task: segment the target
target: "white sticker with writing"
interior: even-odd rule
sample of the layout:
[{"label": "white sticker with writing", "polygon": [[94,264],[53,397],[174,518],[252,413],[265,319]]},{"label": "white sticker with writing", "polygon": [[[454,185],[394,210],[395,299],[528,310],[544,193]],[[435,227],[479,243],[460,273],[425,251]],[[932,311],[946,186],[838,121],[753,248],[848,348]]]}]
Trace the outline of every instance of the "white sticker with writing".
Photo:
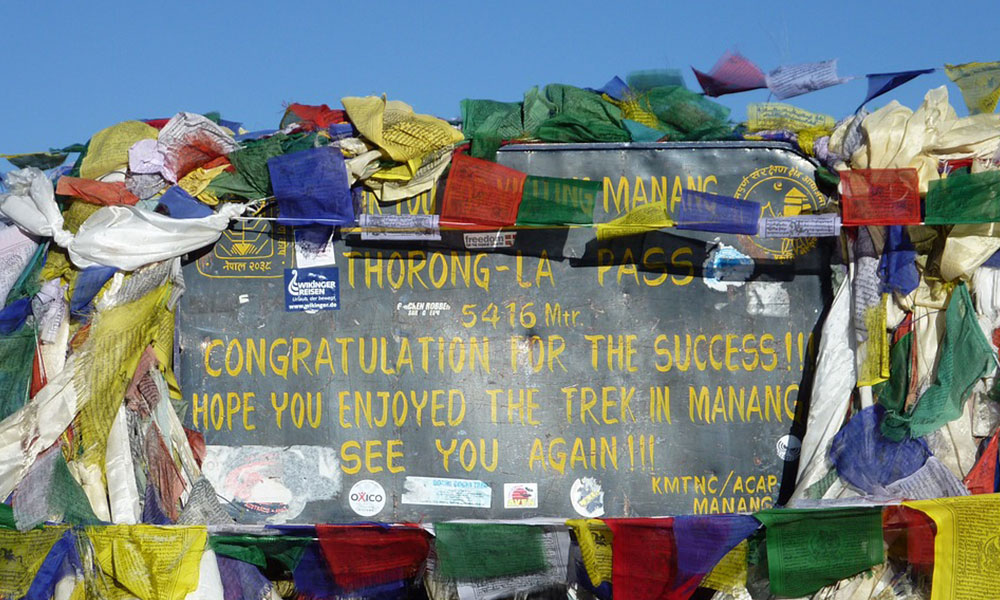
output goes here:
[{"label": "white sticker with writing", "polygon": [[477,508],[490,508],[492,503],[492,491],[489,485],[482,481],[461,479],[407,476],[404,485],[405,490],[401,498],[403,504],[446,506]]}]

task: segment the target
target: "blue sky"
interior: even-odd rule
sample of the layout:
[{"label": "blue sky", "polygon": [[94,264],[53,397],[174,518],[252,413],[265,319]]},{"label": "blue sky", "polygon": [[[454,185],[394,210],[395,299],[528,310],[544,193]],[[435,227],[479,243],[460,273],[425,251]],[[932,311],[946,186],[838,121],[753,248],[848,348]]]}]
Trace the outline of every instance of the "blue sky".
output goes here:
[{"label": "blue sky", "polygon": [[[410,103],[417,111],[457,118],[462,97],[518,100],[526,88],[551,82],[597,87],[613,76],[634,70],[667,67],[682,68],[689,87],[699,89],[689,66],[708,70],[727,48],[736,48],[766,71],[781,64],[839,58],[842,76],[1000,59],[996,30],[1000,17],[1000,2],[779,2],[775,1],[627,2],[558,1],[450,2],[270,2],[256,1],[131,3],[94,0],[87,2],[2,2],[0,48],[5,56],[0,103],[0,153],[37,151],[85,140],[97,130],[126,119],[169,116],[178,111],[218,111],[252,129],[276,127],[286,102],[325,103],[337,107],[342,96],[381,94]],[[864,78],[789,101],[795,105],[840,117],[850,113],[865,96]],[[894,98],[915,107],[927,89],[948,83],[953,106],[966,114],[958,92],[941,71],[921,77],[874,102],[878,106]],[[766,90],[723,97],[737,121],[745,117],[745,104],[767,100]]]}]

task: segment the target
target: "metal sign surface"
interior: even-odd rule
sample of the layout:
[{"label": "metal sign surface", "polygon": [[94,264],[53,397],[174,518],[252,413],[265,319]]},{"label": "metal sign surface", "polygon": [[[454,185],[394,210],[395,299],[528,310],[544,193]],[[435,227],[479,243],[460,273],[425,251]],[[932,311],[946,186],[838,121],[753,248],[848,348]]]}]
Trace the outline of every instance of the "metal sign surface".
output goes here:
[{"label": "metal sign surface", "polygon": [[[812,334],[828,299],[826,257],[815,239],[788,240],[667,230],[598,241],[594,228],[430,232],[417,239],[365,238],[351,231],[329,244],[314,231],[293,233],[260,221],[227,233],[218,244],[185,267],[187,290],[179,310],[180,375],[188,426],[204,432],[209,447],[203,470],[243,522],[315,522],[433,520],[458,518],[609,517],[748,511],[770,506],[777,497],[787,460],[798,456],[793,424],[797,402],[808,382]],[[685,187],[759,202],[763,217],[816,212],[826,200],[815,186],[813,164],[784,146],[763,144],[529,146],[504,148],[498,161],[531,174],[603,181],[603,193],[596,199],[595,222],[606,222],[653,201],[677,202]],[[382,208],[365,197],[366,211],[405,215],[433,212],[434,192]]]}]

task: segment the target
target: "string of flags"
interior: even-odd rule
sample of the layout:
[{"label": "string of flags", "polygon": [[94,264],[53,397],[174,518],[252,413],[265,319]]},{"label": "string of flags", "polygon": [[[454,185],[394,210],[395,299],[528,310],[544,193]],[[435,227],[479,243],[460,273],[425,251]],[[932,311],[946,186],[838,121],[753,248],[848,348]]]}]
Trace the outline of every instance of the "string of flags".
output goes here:
[{"label": "string of flags", "polygon": [[[766,74],[750,60],[735,51],[727,51],[707,73],[691,67],[705,95],[713,97],[758,89],[767,89],[780,101],[851,81],[855,77],[840,77],[837,72],[837,60],[831,60],[780,66]],[[956,65],[948,64],[944,66],[945,73],[961,90],[970,114],[993,113],[1000,98],[1000,62],[972,62]],[[936,67],[894,72],[866,74],[867,92],[858,109],[872,100],[922,75],[936,72]]]}]

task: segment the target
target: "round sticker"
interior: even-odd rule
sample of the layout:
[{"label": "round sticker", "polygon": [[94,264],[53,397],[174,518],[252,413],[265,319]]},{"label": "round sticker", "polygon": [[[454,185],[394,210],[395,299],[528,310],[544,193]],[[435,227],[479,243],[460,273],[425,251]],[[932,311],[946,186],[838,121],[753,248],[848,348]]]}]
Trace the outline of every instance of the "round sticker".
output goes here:
[{"label": "round sticker", "polygon": [[776,444],[776,450],[778,457],[785,461],[792,461],[798,458],[801,450],[801,441],[797,437],[790,435],[785,435],[778,440]]},{"label": "round sticker", "polygon": [[573,509],[580,515],[587,518],[595,518],[604,515],[604,496],[601,484],[595,478],[589,477],[575,479],[570,491],[570,498]]},{"label": "round sticker", "polygon": [[352,487],[349,493],[349,503],[352,510],[360,516],[373,516],[382,511],[386,503],[386,497],[384,489],[378,482],[371,480],[362,480],[355,483]]}]

